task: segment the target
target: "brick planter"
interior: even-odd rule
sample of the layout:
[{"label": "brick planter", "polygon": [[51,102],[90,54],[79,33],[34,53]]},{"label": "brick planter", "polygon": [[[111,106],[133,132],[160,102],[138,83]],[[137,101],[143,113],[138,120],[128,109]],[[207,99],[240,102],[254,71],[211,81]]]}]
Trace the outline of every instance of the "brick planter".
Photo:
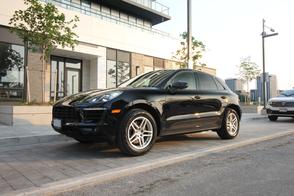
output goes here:
[{"label": "brick planter", "polygon": [[6,125],[12,126],[17,125],[50,125],[51,119],[52,110],[52,106],[0,106],[0,123]]}]

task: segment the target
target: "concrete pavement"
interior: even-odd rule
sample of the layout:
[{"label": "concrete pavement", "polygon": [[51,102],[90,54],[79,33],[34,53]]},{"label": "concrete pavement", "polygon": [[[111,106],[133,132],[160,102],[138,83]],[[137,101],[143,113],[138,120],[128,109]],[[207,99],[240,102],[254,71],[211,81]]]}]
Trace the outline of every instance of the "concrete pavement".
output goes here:
[{"label": "concrete pavement", "polygon": [[33,145],[28,145],[23,148],[10,147],[12,148],[4,152],[0,152],[0,194],[21,195],[25,192],[38,195],[42,193],[52,193],[56,191],[68,190],[80,186],[98,182],[108,180],[135,172],[141,172],[150,169],[197,157],[213,153],[246,145],[250,145],[254,143],[294,133],[293,123],[294,119],[282,119],[277,122],[271,122],[264,118],[252,121],[251,119],[244,116],[242,123],[239,137],[233,140],[220,140],[215,133],[211,132],[169,137],[161,139],[157,142],[152,151],[144,156],[138,157],[127,157],[123,155],[116,149],[105,144],[83,145],[71,140],[63,142],[56,142]]},{"label": "concrete pavement", "polygon": [[[47,125],[21,125],[9,126],[1,125],[0,123],[0,151],[6,150],[8,147],[8,149],[12,146],[17,146],[30,145],[42,143],[48,143],[54,141],[66,141],[71,139],[59,134],[53,130],[51,126]],[[266,116],[259,115],[255,113],[244,113],[243,115],[243,119],[241,120],[245,121],[256,120],[266,118]]]},{"label": "concrete pavement", "polygon": [[59,134],[53,130],[51,126],[41,125],[43,126],[37,125],[21,125],[9,126],[1,125],[0,123],[0,151],[4,151],[11,148],[13,146],[18,146],[31,145],[41,143],[48,143],[54,141],[63,141],[70,140],[70,139],[66,137]]},{"label": "concrete pavement", "polygon": [[193,196],[197,195],[204,196],[282,196],[293,196],[294,190],[294,135],[290,136],[284,137],[228,151],[213,154],[203,157],[180,163],[138,174],[129,176],[109,182],[82,188],[58,194],[58,196],[79,196],[77,195],[90,196],[98,195],[101,196],[122,196],[126,195],[131,196],[177,196],[181,195],[188,196]]}]

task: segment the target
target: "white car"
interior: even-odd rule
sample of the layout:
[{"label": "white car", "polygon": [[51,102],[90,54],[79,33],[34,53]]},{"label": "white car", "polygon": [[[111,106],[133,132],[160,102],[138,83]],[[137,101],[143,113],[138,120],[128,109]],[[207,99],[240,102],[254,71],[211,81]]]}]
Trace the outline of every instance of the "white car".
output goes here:
[{"label": "white car", "polygon": [[272,98],[268,101],[267,107],[266,107],[269,120],[271,121],[275,121],[279,118],[277,117],[290,117],[294,118],[294,89],[290,90],[287,90],[281,93],[278,97]]}]

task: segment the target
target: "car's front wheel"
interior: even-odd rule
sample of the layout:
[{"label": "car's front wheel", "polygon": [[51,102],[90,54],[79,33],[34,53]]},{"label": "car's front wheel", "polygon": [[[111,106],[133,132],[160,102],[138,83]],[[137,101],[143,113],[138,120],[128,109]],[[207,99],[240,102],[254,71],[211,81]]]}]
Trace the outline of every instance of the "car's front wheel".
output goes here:
[{"label": "car's front wheel", "polygon": [[218,130],[217,131],[218,136],[222,139],[231,139],[235,138],[238,134],[239,132],[240,122],[240,118],[236,111],[233,109],[230,108],[226,109],[224,117],[221,128]]},{"label": "car's front wheel", "polygon": [[268,116],[268,119],[271,121],[277,121],[278,117],[279,116]]},{"label": "car's front wheel", "polygon": [[119,148],[123,153],[134,156],[142,155],[149,151],[152,147],[154,143],[157,136],[157,128],[156,123],[152,115],[146,111],[141,109],[134,109],[127,112],[123,119],[121,123],[120,129],[117,136],[117,144]]}]

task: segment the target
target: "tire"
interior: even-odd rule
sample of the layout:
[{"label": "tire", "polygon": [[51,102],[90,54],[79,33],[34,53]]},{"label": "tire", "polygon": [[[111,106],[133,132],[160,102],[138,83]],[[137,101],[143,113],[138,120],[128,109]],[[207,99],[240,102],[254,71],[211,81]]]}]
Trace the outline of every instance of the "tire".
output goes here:
[{"label": "tire", "polygon": [[[223,119],[221,128],[217,130],[217,132],[218,136],[222,139],[232,139],[236,137],[239,133],[240,123],[240,118],[238,114],[234,109],[230,108],[229,108],[225,110],[225,113]],[[232,122],[230,123],[229,121],[231,121],[232,119]],[[234,124],[232,124],[232,123],[236,123]],[[234,119],[236,120],[233,120]],[[233,126],[234,125],[236,126]]]},{"label": "tire", "polygon": [[126,113],[124,117],[121,122],[120,129],[117,136],[117,145],[122,152],[128,155],[134,156],[138,156],[147,153],[151,149],[155,142],[157,135],[157,129],[156,122],[151,114],[144,110],[140,109],[132,109]]},{"label": "tire", "polygon": [[278,117],[279,116],[268,116],[268,119],[271,121],[277,121]]}]

